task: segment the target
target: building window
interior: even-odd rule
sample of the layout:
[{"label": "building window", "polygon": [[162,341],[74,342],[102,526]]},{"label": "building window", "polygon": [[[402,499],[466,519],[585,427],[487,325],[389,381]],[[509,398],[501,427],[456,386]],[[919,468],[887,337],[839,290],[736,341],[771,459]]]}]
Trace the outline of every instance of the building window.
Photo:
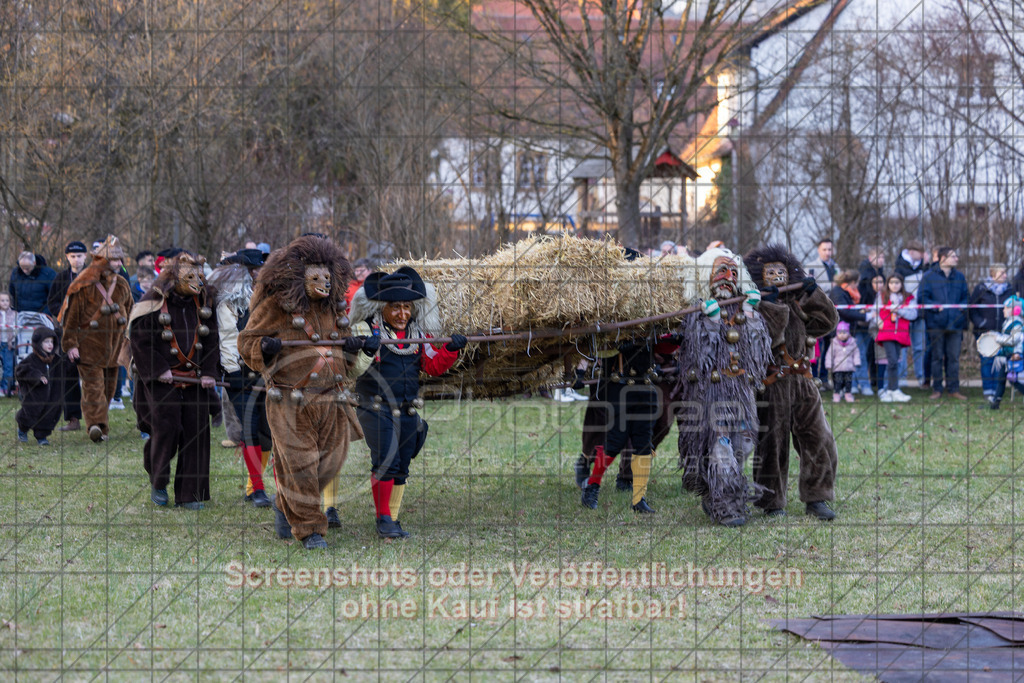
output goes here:
[{"label": "building window", "polygon": [[524,152],[519,155],[518,174],[518,187],[522,189],[539,189],[545,185],[546,181],[546,174],[547,158],[545,154],[534,152]]}]

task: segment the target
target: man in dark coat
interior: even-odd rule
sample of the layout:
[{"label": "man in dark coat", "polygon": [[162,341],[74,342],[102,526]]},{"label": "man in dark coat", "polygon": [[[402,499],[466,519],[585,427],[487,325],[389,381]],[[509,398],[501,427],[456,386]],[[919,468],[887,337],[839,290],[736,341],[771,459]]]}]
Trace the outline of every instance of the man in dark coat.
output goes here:
[{"label": "man in dark coat", "polygon": [[19,386],[22,407],[16,412],[16,419],[19,441],[27,442],[27,431],[32,431],[39,445],[49,445],[47,438],[52,432],[60,413],[59,393],[61,388],[56,380],[55,332],[50,328],[39,326],[32,332],[32,352],[16,365],[15,373]]},{"label": "man in dark coat", "polygon": [[209,497],[210,433],[210,407],[217,400],[213,390],[218,372],[219,346],[217,319],[213,312],[214,297],[205,284],[202,266],[204,259],[184,251],[162,269],[161,275],[132,312],[129,334],[133,360],[138,370],[140,390],[135,397],[139,430],[151,435],[144,445],[144,465],[152,485],[151,500],[158,506],[167,506],[171,459],[178,457],[174,479],[175,505],[199,511]]},{"label": "man in dark coat", "polygon": [[55,315],[56,311],[50,310],[47,306],[47,301],[51,284],[56,276],[56,272],[47,266],[45,258],[29,251],[22,251],[18,258],[18,267],[14,268],[10,276],[9,289],[13,309],[19,312],[38,312]]},{"label": "man in dark coat", "polygon": [[[80,430],[81,406],[81,392],[77,365],[62,353],[58,358],[58,381],[61,387],[61,401],[66,424],[58,430],[64,432]],[[80,241],[72,241],[66,246],[65,255],[69,267],[59,272],[51,285],[48,298],[48,308],[52,311],[59,312],[71,283],[85,267],[89,255],[85,244]],[[58,334],[58,349],[60,346],[60,338]]]},{"label": "man in dark coat", "polygon": [[967,309],[962,307],[948,307],[968,304],[969,300],[968,286],[965,277],[955,268],[958,264],[958,254],[952,247],[944,246],[938,249],[938,267],[930,270],[923,276],[918,297],[920,304],[925,307],[925,320],[931,348],[931,371],[933,392],[929,398],[933,400],[940,398],[943,391],[943,374],[945,370],[946,390],[949,395],[960,400],[966,400],[966,396],[959,391],[959,357],[961,349],[963,332],[967,325]]},{"label": "man in dark coat", "polygon": [[[822,407],[819,392],[812,378],[807,354],[816,342],[816,338],[833,332],[838,322],[838,314],[834,305],[812,278],[805,276],[793,254],[780,244],[757,247],[747,255],[745,262],[754,282],[767,291],[758,307],[768,326],[774,359],[764,383],[765,389],[758,407],[758,420],[763,429],[757,448],[753,471],[755,483],[768,490],[756,504],[770,516],[785,515],[791,436],[800,461],[799,492],[807,513],[822,520],[834,519],[835,513],[826,502],[834,500],[834,485],[838,461],[836,444]],[[803,282],[803,289],[778,293],[778,288],[796,282]]]},{"label": "man in dark coat", "polygon": [[[969,303],[980,307],[969,309],[969,318],[972,326],[975,343],[982,334],[989,332],[997,333],[1001,331],[1004,321],[1002,302],[1013,293],[1007,278],[1007,266],[1000,264],[993,264],[989,269],[989,276],[976,285],[970,296]],[[983,393],[990,400],[995,397],[998,387],[997,375],[993,370],[994,357],[988,357],[979,354],[980,369],[982,381]]]},{"label": "man in dark coat", "polygon": [[1022,265],[1013,279],[1013,289],[1018,297],[1024,297],[1024,265]]}]

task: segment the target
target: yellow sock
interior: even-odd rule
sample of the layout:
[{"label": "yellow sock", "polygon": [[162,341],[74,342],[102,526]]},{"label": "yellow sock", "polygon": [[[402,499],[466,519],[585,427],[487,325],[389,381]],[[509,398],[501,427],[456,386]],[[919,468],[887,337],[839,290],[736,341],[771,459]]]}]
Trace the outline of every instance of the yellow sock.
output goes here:
[{"label": "yellow sock", "polygon": [[632,504],[635,505],[639,503],[641,499],[645,497],[652,464],[653,453],[648,455],[633,455],[632,462],[632,471],[633,475],[632,484]]},{"label": "yellow sock", "polygon": [[[265,472],[270,453],[266,450],[262,450],[261,455],[261,472]],[[250,477],[247,474],[245,492],[246,490],[246,497],[250,495],[255,491]],[[264,487],[266,490],[266,481],[264,481]]]},{"label": "yellow sock", "polygon": [[397,522],[404,493],[405,485],[396,485],[393,486],[389,504],[392,520]]},{"label": "yellow sock", "polygon": [[329,507],[336,507],[339,478],[337,476],[329,482],[322,491],[322,509],[325,513]]}]

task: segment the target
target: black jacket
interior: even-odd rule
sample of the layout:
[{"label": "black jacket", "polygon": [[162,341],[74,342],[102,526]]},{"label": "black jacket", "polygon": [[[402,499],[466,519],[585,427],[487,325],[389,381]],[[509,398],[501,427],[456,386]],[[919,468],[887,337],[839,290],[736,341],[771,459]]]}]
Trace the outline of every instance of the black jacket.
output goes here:
[{"label": "black jacket", "polygon": [[71,282],[75,279],[76,275],[72,272],[70,267],[58,272],[50,287],[48,295],[47,305],[52,316],[56,317],[59,313]]},{"label": "black jacket", "polygon": [[[864,303],[873,296],[872,279],[876,276],[880,275],[884,277],[885,273],[883,268],[875,268],[868,259],[864,259],[859,266],[859,270],[860,276],[858,282],[858,287],[861,297],[861,302]],[[841,319],[846,320],[841,314]]]},{"label": "black jacket", "polygon": [[[19,427],[33,429],[48,433],[52,431],[59,419],[62,406],[62,385],[59,379],[57,356],[54,351],[46,358],[41,349],[42,341],[47,338],[57,339],[54,331],[44,327],[39,327],[34,330],[32,337],[32,352],[16,365],[15,374],[19,387],[19,396],[22,406],[16,417]],[[40,381],[45,376],[47,383]]]},{"label": "black jacket", "polygon": [[1024,266],[1023,264],[1015,276],[1012,285],[1013,289],[1018,296],[1024,297]]},{"label": "black jacket", "polygon": [[[838,308],[841,306],[848,306],[854,303],[851,295],[840,286],[834,286],[829,294],[829,298],[837,307],[840,321],[848,322],[851,328],[851,333],[864,332],[868,331],[867,314],[861,309],[856,309]],[[870,289],[870,278],[867,283]],[[862,297],[861,303],[865,303]]]},{"label": "black jacket", "polygon": [[[995,308],[969,308],[969,315],[973,328],[973,332],[976,337],[985,332],[992,331],[1000,331],[1003,323],[1003,315],[1002,306]],[[1010,287],[1006,287],[1002,293],[998,294],[993,290],[993,284],[990,279],[977,285],[971,294],[969,304],[983,304],[987,305],[1000,304],[1011,295],[1012,291]]]}]

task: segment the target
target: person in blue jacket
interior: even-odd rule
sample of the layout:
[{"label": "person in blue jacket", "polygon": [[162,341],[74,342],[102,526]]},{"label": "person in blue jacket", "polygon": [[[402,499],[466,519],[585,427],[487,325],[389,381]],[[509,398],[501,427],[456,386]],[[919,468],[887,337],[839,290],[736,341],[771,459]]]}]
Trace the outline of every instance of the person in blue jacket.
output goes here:
[{"label": "person in blue jacket", "polygon": [[56,271],[47,266],[45,258],[30,251],[24,251],[19,254],[18,261],[18,267],[14,268],[10,276],[9,289],[13,309],[19,312],[35,312],[56,315],[57,311],[51,311],[48,306],[48,299],[50,287],[57,275]]},{"label": "person in blue jacket", "polygon": [[956,250],[948,246],[938,248],[938,267],[931,269],[923,276],[919,291],[919,301],[924,310],[926,326],[931,348],[931,371],[933,392],[929,398],[934,400],[940,398],[943,392],[943,372],[945,372],[945,390],[950,396],[962,400],[967,398],[959,391],[959,360],[963,333],[968,321],[967,309],[963,306],[969,302],[968,286],[964,275],[956,269],[959,259]]}]

